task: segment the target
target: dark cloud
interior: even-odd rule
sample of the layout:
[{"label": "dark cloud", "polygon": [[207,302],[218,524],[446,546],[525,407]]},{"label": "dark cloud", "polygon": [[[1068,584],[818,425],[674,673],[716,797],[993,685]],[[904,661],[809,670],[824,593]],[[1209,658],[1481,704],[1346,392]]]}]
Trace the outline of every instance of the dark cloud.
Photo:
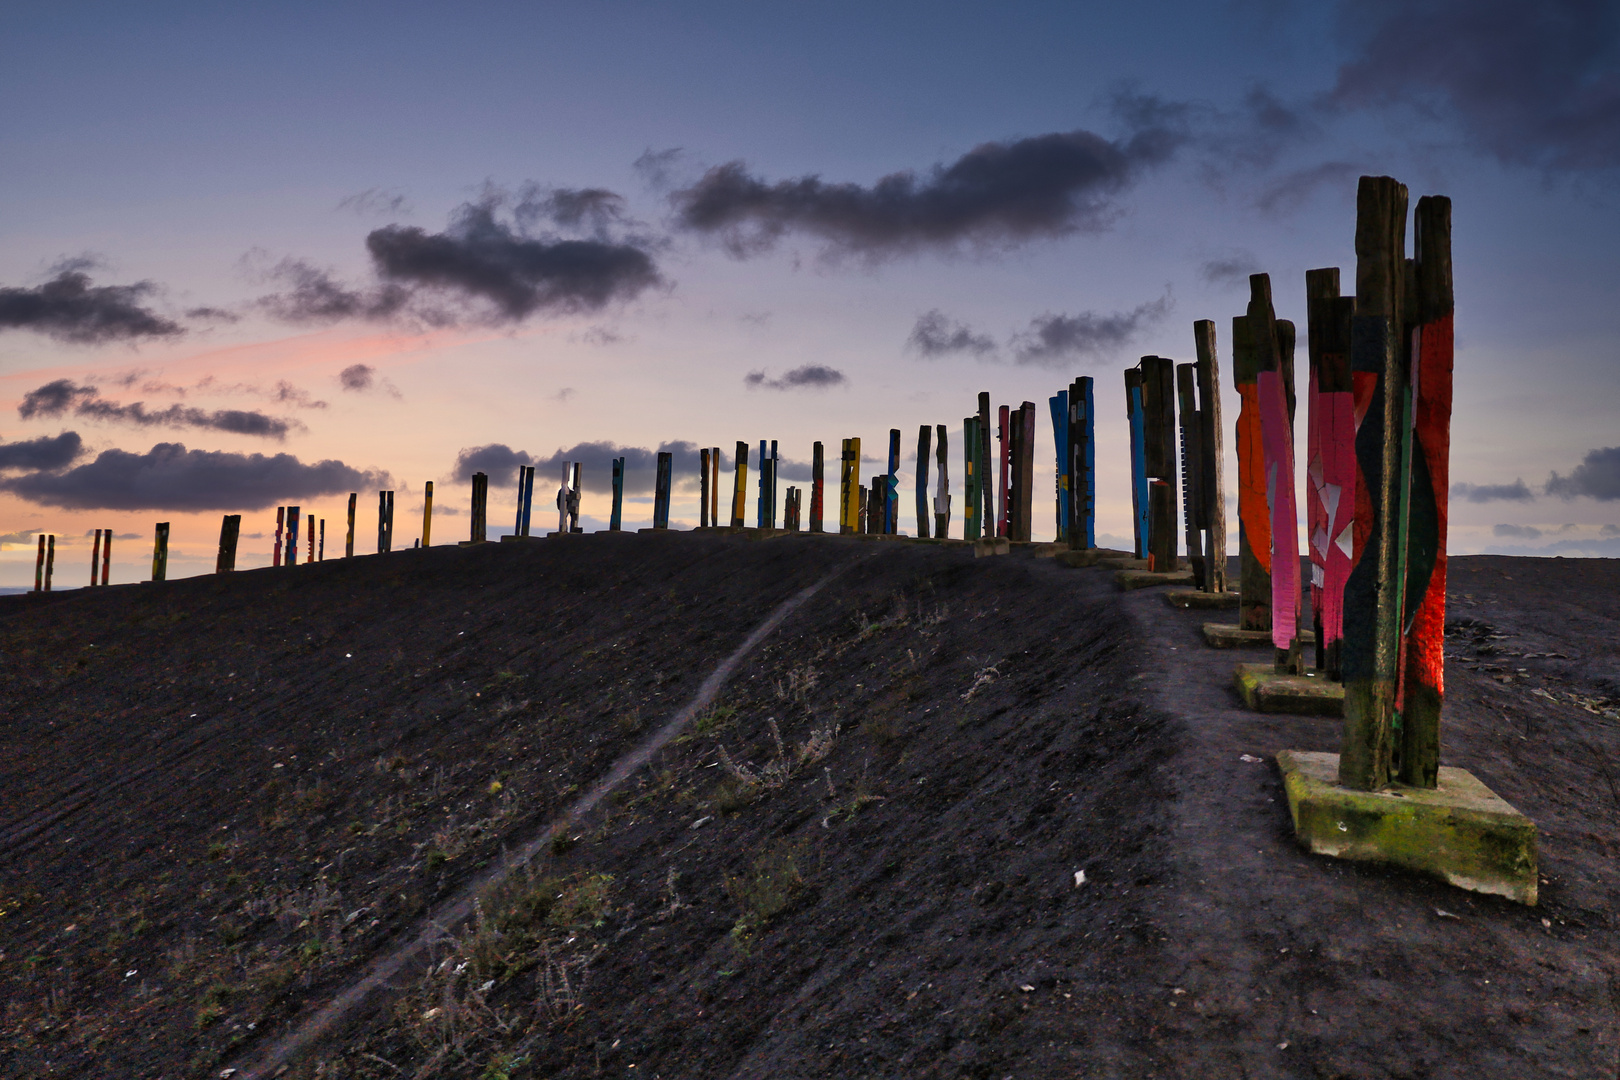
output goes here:
[{"label": "dark cloud", "polygon": [[[268,279],[285,285],[285,290],[262,297],[256,303],[276,319],[300,324],[333,322],[350,319],[385,320],[402,316],[411,305],[411,292],[400,285],[391,283],[367,288],[353,288],[339,281],[330,273],[306,261],[287,258],[267,272]],[[428,321],[435,322],[430,311]]]},{"label": "dark cloud", "polygon": [[1336,105],[1353,107],[1406,105],[1456,123],[1473,144],[1504,162],[1561,170],[1610,169],[1620,164],[1620,8],[1610,0],[1547,0],[1532,5],[1513,0],[1367,0],[1341,4],[1340,19],[1356,48],[1352,59],[1340,68],[1331,99]]},{"label": "dark cloud", "polygon": [[1119,97],[1114,109],[1134,133],[1115,142],[1083,129],[980,145],[948,164],[936,164],[924,175],[909,170],[886,175],[871,185],[826,182],[815,174],[773,183],[751,174],[742,160],[710,168],[697,182],[671,194],[679,227],[719,238],[731,255],[744,257],[766,251],[789,232],[805,233],[824,241],[828,254],[884,258],[924,248],[997,247],[1107,227],[1118,213],[1115,198],[1135,183],[1143,170],[1167,159],[1183,139],[1178,110],[1154,99]]},{"label": "dark cloud", "polygon": [[1141,330],[1165,317],[1173,307],[1173,299],[1168,294],[1160,299],[1142,304],[1131,311],[1106,314],[1083,312],[1075,315],[1045,314],[1032,319],[1028,329],[1014,336],[1012,344],[1015,360],[1020,364],[1057,365],[1076,358],[1106,359],[1130,342]]},{"label": "dark cloud", "polygon": [[1620,446],[1590,450],[1567,478],[1554,472],[1545,486],[1546,494],[1568,499],[1583,496],[1605,501],[1620,499]]},{"label": "dark cloud", "polygon": [[[591,234],[607,240],[616,229],[632,226],[623,197],[607,189],[595,188],[574,189],[546,187],[530,183],[519,191],[513,210],[514,219],[527,230],[541,224],[549,224],[570,232]],[[493,189],[485,198],[496,202],[505,201],[502,193]]]},{"label": "dark cloud", "polygon": [[1199,268],[1199,278],[1212,285],[1230,288],[1247,287],[1250,275],[1261,271],[1259,261],[1251,252],[1238,251],[1225,256],[1206,261]]},{"label": "dark cloud", "polygon": [[1541,530],[1533,526],[1510,524],[1498,524],[1493,527],[1493,534],[1498,537],[1528,539],[1539,539],[1543,534]]},{"label": "dark cloud", "polygon": [[528,462],[536,467],[536,505],[551,505],[551,499],[562,478],[562,469],[566,463],[581,462],[584,488],[591,493],[606,494],[611,492],[611,462],[616,457],[626,458],[625,491],[627,495],[647,494],[653,492],[658,452],[674,453],[673,465],[676,485],[684,487],[695,485],[700,462],[698,445],[687,441],[666,442],[654,449],[622,446],[608,441],[582,443],[556,452],[545,458],[535,458]]},{"label": "dark cloud", "polygon": [[1620,526],[1612,523],[1607,523],[1602,526],[1600,530],[1600,536],[1608,537],[1613,536],[1620,536]]},{"label": "dark cloud", "polygon": [[825,389],[848,384],[849,380],[842,372],[827,366],[810,364],[798,367],[787,372],[779,378],[768,378],[763,370],[752,372],[745,376],[744,383],[749,389],[764,389],[781,391],[807,389]]},{"label": "dark cloud", "polygon": [[918,318],[907,340],[907,347],[925,358],[933,358],[958,353],[966,353],[981,357],[993,354],[997,347],[995,341],[988,335],[976,333],[963,323],[952,321],[939,309],[932,309]]},{"label": "dark cloud", "polygon": [[215,307],[204,306],[186,310],[184,314],[189,319],[204,322],[216,322],[235,323],[240,321],[241,316],[231,311]]},{"label": "dark cloud", "polygon": [[22,442],[0,443],[0,469],[53,470],[65,467],[81,456],[83,452],[82,440],[77,433],[68,431],[53,437],[44,436]]},{"label": "dark cloud", "polygon": [[176,404],[160,410],[148,410],[142,401],[124,405],[101,398],[96,387],[75,385],[70,380],[60,379],[43,385],[26,393],[18,409],[20,418],[59,417],[69,412],[78,417],[148,427],[197,428],[283,440],[296,423],[256,411],[231,409],[208,410]]},{"label": "dark cloud", "polygon": [[1345,161],[1330,161],[1290,172],[1266,184],[1255,198],[1254,205],[1266,213],[1288,213],[1299,209],[1319,188],[1338,186],[1348,199],[1354,195],[1358,178],[1364,170],[1359,166]]},{"label": "dark cloud", "polygon": [[63,341],[79,344],[93,344],[179,336],[185,332],[181,325],[152,311],[144,301],[157,290],[149,281],[119,286],[93,286],[90,278],[81,268],[86,260],[77,260],[61,268],[54,278],[37,287],[0,287],[0,329],[27,329]]},{"label": "dark cloud", "polygon": [[488,444],[483,446],[461,449],[452,471],[453,478],[459,481],[468,481],[476,472],[485,472],[493,486],[513,486],[516,482],[516,471],[519,466],[534,464],[532,456],[525,451],[515,451],[504,444]]},{"label": "dark cloud", "polygon": [[59,473],[38,472],[0,480],[0,488],[33,503],[73,509],[146,510],[182,512],[237,509],[254,510],[296,500],[394,486],[385,472],[357,469],[334,459],[305,464],[290,454],[267,455],[194,450],[177,443],[159,443],[144,455],[116,449],[101,452],[93,461]]},{"label": "dark cloud", "polygon": [[357,363],[344,368],[339,375],[339,380],[343,390],[360,392],[370,389],[374,380],[375,370],[372,366],[361,363]]},{"label": "dark cloud", "polygon": [[1450,490],[1451,495],[1472,503],[1485,503],[1495,501],[1531,501],[1536,497],[1521,478],[1511,484],[1489,485],[1476,485],[1464,483],[1454,483]]}]

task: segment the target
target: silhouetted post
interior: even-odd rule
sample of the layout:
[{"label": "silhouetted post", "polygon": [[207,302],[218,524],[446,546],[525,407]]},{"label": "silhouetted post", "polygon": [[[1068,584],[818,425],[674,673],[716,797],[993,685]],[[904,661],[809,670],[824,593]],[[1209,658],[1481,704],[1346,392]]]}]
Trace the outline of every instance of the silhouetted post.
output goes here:
[{"label": "silhouetted post", "polygon": [[38,593],[43,592],[44,584],[44,573],[46,534],[41,533],[38,537],[38,548],[36,558],[36,576],[33,592]]},{"label": "silhouetted post", "polygon": [[668,529],[671,494],[673,453],[669,452],[659,452],[657,462],[653,528]]},{"label": "silhouetted post", "polygon": [[[216,573],[225,573],[234,571],[241,519],[241,515],[225,515],[223,518],[216,564]],[[95,580],[95,568],[96,556],[92,558],[92,585]],[[98,549],[99,547],[99,529],[98,531]]]},{"label": "silhouetted post", "polygon": [[[569,522],[569,531],[574,534],[583,532],[580,522],[583,489],[582,482],[582,463],[574,462],[572,466],[572,476],[567,499],[567,507]],[[667,497],[666,499],[666,519],[667,517]]]},{"label": "silhouetted post", "polygon": [[756,498],[756,528],[764,529],[766,525],[767,498],[766,494],[767,478],[769,467],[766,441],[761,439],[759,448],[757,489]]},{"label": "silhouetted post", "polygon": [[1143,559],[1148,557],[1149,526],[1148,521],[1149,510],[1148,477],[1145,455],[1145,423],[1143,399],[1143,373],[1138,366],[1124,371],[1130,446],[1131,480],[1135,557]]},{"label": "silhouetted post", "polygon": [[44,592],[51,592],[52,588],[54,572],[55,535],[51,534],[47,538],[44,574]]},{"label": "silhouetted post", "polygon": [[313,513],[306,517],[307,525],[307,546],[306,563],[313,563],[315,559],[316,519]]},{"label": "silhouetted post", "polygon": [[522,535],[529,538],[532,534],[532,515],[536,468],[532,465],[524,467],[524,479],[522,511]]},{"label": "silhouetted post", "polygon": [[840,467],[840,525],[839,530],[841,534],[853,534],[861,531],[864,492],[860,483],[860,438],[847,438],[842,440]]},{"label": "silhouetted post", "polygon": [[1141,358],[1144,438],[1144,465],[1146,477],[1165,481],[1168,485],[1170,537],[1166,540],[1153,538],[1150,527],[1149,548],[1160,552],[1154,568],[1163,573],[1177,570],[1175,525],[1176,441],[1174,364],[1171,360],[1153,355]]},{"label": "silhouetted post", "polygon": [[101,585],[106,586],[109,580],[110,570],[110,556],[113,533],[110,528],[104,531],[104,538],[102,550],[102,576]]},{"label": "silhouetted post", "polygon": [[1204,589],[1208,566],[1203,547],[1202,528],[1203,515],[1201,486],[1203,465],[1202,459],[1200,415],[1197,405],[1197,385],[1196,364],[1184,363],[1175,367],[1178,406],[1184,534],[1187,557],[1193,569],[1196,583]]},{"label": "silhouetted post", "polygon": [[487,474],[478,471],[471,478],[471,502],[469,543],[481,543],[487,541],[487,504],[488,482]]},{"label": "silhouetted post", "polygon": [[350,492],[347,507],[347,525],[344,558],[352,558],[354,554],[356,524],[357,492]]},{"label": "silhouetted post", "polygon": [[325,519],[321,517],[320,523],[317,561],[324,561],[324,545]]},{"label": "silhouetted post", "polygon": [[166,572],[170,523],[164,522],[156,524],[153,561],[152,566],[152,581],[161,582],[166,580]]},{"label": "silhouetted post", "polygon": [[936,428],[936,490],[933,503],[934,515],[934,537],[941,539],[948,538],[951,513],[951,497],[948,470],[948,426],[940,423]]},{"label": "silhouetted post", "polygon": [[390,491],[379,491],[378,545],[377,549],[378,553],[387,553],[391,551],[392,533],[393,499],[394,492]]},{"label": "silhouetted post", "polygon": [[777,440],[770,440],[770,482],[767,487],[768,509],[768,515],[770,526],[774,530],[779,506],[778,497],[779,461]]},{"label": "silhouetted post", "polygon": [[930,537],[930,529],[928,503],[928,480],[932,430],[930,425],[920,425],[917,448],[917,462],[915,478],[915,499],[917,530],[916,537],[925,539]]},{"label": "silhouetted post", "polygon": [[820,441],[813,443],[811,503],[809,531],[818,534],[823,532],[824,502],[824,450],[823,445]]},{"label": "silhouetted post", "polygon": [[1199,398],[1198,410],[1202,473],[1199,488],[1201,496],[1201,523],[1207,534],[1205,546],[1207,557],[1203,586],[1206,591],[1220,593],[1227,592],[1227,549],[1224,489],[1224,453],[1219,371],[1215,323],[1209,319],[1194,322],[1196,369]]},{"label": "silhouetted post", "polygon": [[558,535],[567,535],[569,531],[568,510],[569,484],[571,472],[570,463],[564,462],[561,482],[556,497],[556,505],[559,515]]},{"label": "silhouetted post", "polygon": [[1054,435],[1056,508],[1055,541],[1067,544],[1070,518],[1070,463],[1067,445],[1069,423],[1068,418],[1068,392],[1065,388],[1049,399],[1049,405]]},{"label": "silhouetted post", "polygon": [[1014,423],[1018,426],[1019,434],[1016,444],[1018,451],[1018,482],[1015,489],[1018,504],[1017,525],[1018,539],[1024,542],[1032,541],[1033,521],[1033,489],[1034,457],[1037,429],[1037,410],[1034,402],[1024,401],[1014,417]]},{"label": "silhouetted post", "polygon": [[898,520],[898,465],[900,445],[900,431],[892,428],[889,434],[888,471],[880,478],[883,492],[879,515],[871,531],[885,534],[897,533]]},{"label": "silhouetted post", "polygon": [[1069,547],[1075,550],[1095,548],[1094,517],[1095,513],[1095,436],[1094,386],[1092,377],[1080,377],[1071,384],[1068,394],[1069,423],[1068,446],[1071,490],[1070,501]]},{"label": "silhouetted post", "polygon": [[1009,467],[1009,406],[998,406],[996,431],[997,449],[997,500],[995,510],[993,536],[1004,537],[1008,535]]},{"label": "silhouetted post", "polygon": [[95,587],[98,582],[98,572],[103,529],[96,529],[95,531],[90,569],[90,586]]},{"label": "silhouetted post", "polygon": [[980,392],[978,396],[977,429],[977,442],[974,448],[974,471],[980,496],[980,504],[977,515],[981,534],[985,537],[995,536],[995,487],[991,459],[991,441],[992,435],[990,397],[989,392]]},{"label": "silhouetted post", "polygon": [[281,567],[284,522],[286,507],[277,507],[276,524],[274,537],[273,558],[272,567]]},{"label": "silhouetted post", "polygon": [[1256,354],[1248,316],[1233,318],[1233,377],[1241,408],[1235,427],[1238,468],[1238,502],[1240,562],[1240,628],[1246,630],[1271,630],[1271,551],[1270,518],[1265,495],[1266,485],[1257,380]]},{"label": "silhouetted post", "polygon": [[964,438],[963,442],[964,462],[964,538],[970,541],[980,539],[984,503],[981,492],[979,464],[980,422],[977,416],[964,417]]},{"label": "silhouetted post", "polygon": [[718,504],[720,485],[719,479],[721,468],[721,451],[719,447],[711,447],[710,464],[711,473],[710,482],[710,501],[709,516],[712,527],[719,527]]},{"label": "silhouetted post", "polygon": [[[421,547],[425,548],[431,545],[431,534],[433,499],[433,481],[425,481],[424,486],[424,501],[422,526]],[[311,520],[313,529],[313,517]]]},{"label": "silhouetted post", "polygon": [[745,527],[745,506],[746,498],[748,445],[743,441],[737,441],[734,456],[735,476],[731,520],[731,527],[738,529]]},{"label": "silhouetted post", "polygon": [[699,529],[706,529],[710,527],[709,509],[710,487],[710,449],[701,447],[700,452],[700,518]]},{"label": "silhouetted post", "polygon": [[617,532],[622,530],[622,512],[624,485],[624,477],[626,458],[620,457],[612,460],[612,503],[609,527],[609,531]]},{"label": "silhouetted post", "polygon": [[297,506],[288,506],[287,511],[286,545],[284,550],[285,558],[284,565],[288,567],[295,567],[298,562],[297,558],[299,542],[301,534],[301,508]]}]

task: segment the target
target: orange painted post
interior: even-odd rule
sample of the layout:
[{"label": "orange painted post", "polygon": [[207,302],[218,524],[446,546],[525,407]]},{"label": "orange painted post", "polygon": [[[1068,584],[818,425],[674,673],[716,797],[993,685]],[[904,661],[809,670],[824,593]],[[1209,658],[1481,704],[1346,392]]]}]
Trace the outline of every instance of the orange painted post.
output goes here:
[{"label": "orange painted post", "polygon": [[433,481],[426,481],[424,487],[424,500],[422,534],[421,546],[425,548],[430,546],[431,540],[432,511],[433,505]]},{"label": "orange painted post", "polygon": [[286,507],[277,507],[276,526],[274,537],[273,558],[272,566],[279,568],[282,563],[282,552]]}]

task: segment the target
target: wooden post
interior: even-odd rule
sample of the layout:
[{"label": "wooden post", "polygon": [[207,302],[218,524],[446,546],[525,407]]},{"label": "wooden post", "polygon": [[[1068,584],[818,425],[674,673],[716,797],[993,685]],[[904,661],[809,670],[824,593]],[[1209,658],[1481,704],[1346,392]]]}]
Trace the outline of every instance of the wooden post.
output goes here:
[{"label": "wooden post", "polygon": [[[519,465],[516,483],[516,504],[513,536],[520,537],[526,535],[524,527],[525,503],[525,483],[528,466]],[[423,547],[427,546],[425,536]]]},{"label": "wooden post", "polygon": [[980,539],[983,504],[979,481],[979,443],[979,417],[970,415],[963,420],[964,436],[963,443],[964,465],[964,539],[975,540]]},{"label": "wooden post", "polygon": [[1404,241],[1407,189],[1389,177],[1362,177],[1359,184],[1356,231],[1357,273],[1356,313],[1352,325],[1351,362],[1358,425],[1355,440],[1358,475],[1356,519],[1357,551],[1346,583],[1341,664],[1345,690],[1344,720],[1345,736],[1340,758],[1339,784],[1356,790],[1378,790],[1388,785],[1394,762],[1394,707],[1399,658],[1400,578],[1396,547],[1398,535],[1397,476],[1400,460],[1406,350],[1402,337],[1405,284]]},{"label": "wooden post", "polygon": [[[216,573],[226,573],[234,571],[237,545],[241,519],[240,515],[224,515],[223,519],[216,562]],[[92,585],[95,579],[95,556],[92,558]]]},{"label": "wooden post", "polygon": [[1215,323],[1209,319],[1194,322],[1194,330],[1199,403],[1200,444],[1202,463],[1201,495],[1202,525],[1208,535],[1205,547],[1207,561],[1204,585],[1206,591],[1220,593],[1227,592],[1227,550],[1224,487],[1224,454],[1219,371]]},{"label": "wooden post", "polygon": [[[579,533],[584,532],[580,523],[583,488],[582,483],[582,462],[573,462],[567,498],[568,528],[569,533]],[[667,524],[668,507],[667,484],[666,493],[665,517]]]},{"label": "wooden post", "polygon": [[320,519],[319,538],[317,557],[317,561],[324,561],[324,543],[325,521],[324,517]]},{"label": "wooden post", "polygon": [[1354,315],[1354,297],[1340,297],[1340,277],[1338,268],[1307,270],[1306,279],[1308,314],[1308,444],[1306,469],[1308,545],[1312,566],[1311,598],[1316,641],[1316,666],[1321,674],[1335,680],[1341,677],[1339,660],[1343,626],[1343,592],[1354,549],[1353,526],[1355,501],[1354,404],[1349,365],[1350,326]]},{"label": "wooden post", "polygon": [[768,466],[767,444],[765,440],[760,440],[758,463],[758,478],[756,482],[756,528],[761,529],[766,527],[765,519],[767,502],[766,493]]},{"label": "wooden post", "polygon": [[357,496],[357,492],[351,492],[348,499],[347,510],[347,525],[344,558],[352,558],[354,554]]},{"label": "wooden post", "polygon": [[1265,496],[1266,486],[1255,351],[1248,316],[1233,318],[1233,375],[1241,406],[1235,427],[1238,468],[1238,501],[1240,564],[1240,628],[1247,630],[1271,630],[1271,550],[1270,517]]},{"label": "wooden post", "polygon": [[[170,523],[162,522],[156,524],[153,561],[152,566],[152,581],[161,582],[166,580],[166,572]],[[292,548],[293,554],[297,553],[295,543]]]},{"label": "wooden post", "polygon": [[1127,402],[1127,415],[1130,439],[1133,517],[1135,556],[1142,559],[1148,558],[1149,523],[1149,499],[1145,455],[1145,440],[1143,396],[1143,374],[1139,367],[1125,369],[1124,378]]},{"label": "wooden post", "polygon": [[981,506],[978,517],[981,535],[992,538],[995,534],[996,511],[995,504],[995,488],[991,460],[991,419],[990,396],[988,392],[980,392],[978,396],[978,413],[977,442],[974,449],[975,473],[977,479]]},{"label": "wooden post", "polygon": [[1255,274],[1250,276],[1251,294],[1246,320],[1255,357],[1257,401],[1261,420],[1262,458],[1271,540],[1271,630],[1278,673],[1302,674],[1299,643],[1300,586],[1293,428],[1290,405],[1295,331],[1291,322],[1275,320],[1268,274]]},{"label": "wooden post", "polygon": [[569,462],[563,462],[563,472],[559,488],[556,497],[556,506],[559,516],[558,535],[567,535],[569,531],[568,508],[569,485],[571,474],[571,467]]},{"label": "wooden post", "polygon": [[109,580],[110,570],[110,556],[113,532],[110,528],[104,531],[104,537],[102,549],[102,566],[101,585],[106,586]]},{"label": "wooden post", "polygon": [[95,530],[90,571],[90,587],[95,587],[98,582],[98,569],[100,558],[100,552],[103,530],[97,529]]},{"label": "wooden post", "polygon": [[38,548],[36,558],[36,577],[33,592],[38,593],[43,592],[44,582],[44,571],[46,534],[42,533],[38,535]]},{"label": "wooden post", "polygon": [[276,526],[274,537],[273,558],[272,567],[281,567],[284,524],[286,507],[277,507]]},{"label": "wooden post", "polygon": [[[1175,515],[1176,452],[1175,391],[1174,362],[1159,356],[1144,356],[1141,361],[1144,461],[1145,477],[1150,480],[1163,480],[1169,485],[1170,511],[1170,528],[1174,531]],[[1149,548],[1168,552],[1168,559],[1160,558],[1159,571],[1172,571],[1176,569],[1176,539],[1173,534],[1167,544],[1156,540],[1149,530]]]},{"label": "wooden post", "polygon": [[315,562],[316,518],[313,512],[306,516],[307,526],[307,547],[306,564]]},{"label": "wooden post", "polygon": [[471,478],[471,503],[469,543],[481,543],[487,541],[487,474],[478,471]]},{"label": "wooden post", "polygon": [[1033,521],[1033,494],[1034,456],[1037,437],[1037,408],[1034,402],[1026,401],[1021,405],[1022,428],[1019,444],[1020,454],[1020,483],[1017,491],[1019,507],[1019,538],[1026,543],[1032,541]]},{"label": "wooden post", "polygon": [[709,514],[711,526],[719,527],[718,509],[720,462],[721,452],[719,447],[712,447],[710,458],[711,479],[710,486],[710,510]]},{"label": "wooden post", "polygon": [[1006,470],[1008,487],[1004,494],[1005,534],[1009,540],[1019,540],[1019,525],[1022,515],[1020,500],[1022,492],[1023,438],[1022,409],[1010,410],[1004,432],[1004,453],[1008,460]]},{"label": "wooden post", "polygon": [[612,460],[612,502],[610,515],[609,532],[622,532],[622,509],[624,485],[624,477],[626,458],[620,457]]},{"label": "wooden post", "polygon": [[951,497],[948,472],[948,430],[945,424],[936,425],[936,468],[937,472],[936,491],[933,502],[934,516],[934,537],[941,539],[948,539],[951,513]]},{"label": "wooden post", "polygon": [[700,516],[699,529],[706,529],[710,527],[709,510],[710,484],[710,449],[701,447],[700,452]]},{"label": "wooden post", "polygon": [[1069,413],[1069,433],[1067,438],[1070,458],[1071,498],[1071,519],[1069,527],[1070,549],[1085,550],[1095,548],[1095,426],[1094,383],[1092,377],[1080,377],[1071,384],[1068,395]]},{"label": "wooden post", "polygon": [[299,542],[301,535],[301,508],[297,506],[288,506],[286,520],[286,542],[284,550],[284,565],[289,568],[296,567]]},{"label": "wooden post", "polygon": [[658,452],[655,484],[654,517],[653,528],[658,529],[668,529],[672,479],[672,466],[673,456],[672,452]]},{"label": "wooden post", "polygon": [[997,537],[1007,537],[1008,488],[1009,484],[1008,406],[1003,405],[997,408],[995,435],[997,445],[995,478],[992,482],[996,497],[992,513],[993,526],[991,535]]},{"label": "wooden post", "polygon": [[823,532],[824,503],[824,448],[822,443],[818,441],[813,444],[811,502],[809,531],[818,534]]},{"label": "wooden post", "polygon": [[1149,571],[1165,572],[1175,568],[1175,505],[1172,484],[1168,481],[1157,478],[1149,478],[1149,532],[1150,546],[1148,560]]},{"label": "wooden post", "polygon": [[779,507],[778,488],[780,459],[777,439],[770,441],[770,482],[768,486],[768,515],[772,530],[776,527],[775,523]]},{"label": "wooden post", "polygon": [[746,500],[748,447],[746,442],[738,441],[735,446],[734,467],[735,473],[732,509],[730,519],[732,528],[739,529],[745,527],[745,504]]},{"label": "wooden post", "polygon": [[840,466],[840,521],[839,530],[841,534],[853,534],[860,531],[864,495],[861,489],[860,474],[860,438],[842,439]]},{"label": "wooden post", "polygon": [[1181,441],[1181,464],[1182,498],[1186,552],[1193,569],[1198,586],[1207,591],[1206,581],[1208,565],[1202,543],[1202,523],[1204,519],[1201,488],[1202,470],[1201,427],[1196,393],[1197,387],[1195,363],[1176,364],[1179,436]]},{"label": "wooden post", "polygon": [[44,573],[44,592],[52,592],[54,570],[55,534],[50,534],[47,539]]},{"label": "wooden post", "polygon": [[896,534],[898,529],[898,469],[901,431],[892,428],[889,434],[888,469],[882,478],[883,496],[879,523],[872,531],[886,534]]},{"label": "wooden post", "polygon": [[930,537],[930,528],[928,504],[928,477],[932,430],[930,425],[920,425],[917,446],[917,462],[915,477],[916,537],[925,539]]},{"label": "wooden post", "polygon": [[1068,392],[1065,388],[1049,399],[1049,408],[1053,425],[1055,462],[1055,487],[1056,507],[1055,542],[1067,544],[1070,515],[1070,494],[1069,457],[1067,443],[1069,422],[1068,417]]}]

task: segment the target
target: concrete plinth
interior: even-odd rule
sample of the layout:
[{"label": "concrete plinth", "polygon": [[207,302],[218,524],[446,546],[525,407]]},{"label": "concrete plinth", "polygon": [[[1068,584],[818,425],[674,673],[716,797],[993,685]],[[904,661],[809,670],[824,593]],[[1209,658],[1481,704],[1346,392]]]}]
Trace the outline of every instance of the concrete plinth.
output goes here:
[{"label": "concrete plinth", "polygon": [[1234,684],[1247,706],[1257,712],[1342,718],[1344,702],[1344,685],[1316,675],[1279,675],[1271,664],[1237,664],[1234,675]]},{"label": "concrete plinth", "polygon": [[1338,754],[1282,750],[1277,756],[1298,840],[1309,851],[1338,858],[1388,863],[1436,877],[1462,889],[1501,896],[1532,906],[1538,901],[1537,826],[1466,770],[1441,766],[1436,790],[1395,786],[1379,792],[1354,791],[1337,786]]},{"label": "concrete plinth", "polygon": [[1106,548],[1090,548],[1059,551],[1054,557],[1058,561],[1075,568],[1084,568],[1099,565],[1101,560],[1129,558],[1128,553]]},{"label": "concrete plinth", "polygon": [[1098,558],[1095,565],[1112,570],[1146,570],[1149,562],[1145,559],[1139,559],[1127,554],[1115,554]]},{"label": "concrete plinth", "polygon": [[[1245,630],[1234,624],[1214,623],[1205,623],[1202,628],[1203,635],[1208,645],[1215,648],[1249,648],[1266,647],[1272,645],[1272,634],[1271,630]],[[1313,631],[1305,630],[1301,632],[1301,640],[1304,644],[1315,645],[1315,636]]]},{"label": "concrete plinth", "polygon": [[1006,537],[983,538],[974,542],[974,558],[1001,555],[1009,555],[1011,548],[1010,541]]},{"label": "concrete plinth", "polygon": [[1234,591],[1216,592],[1177,589],[1164,593],[1167,603],[1176,608],[1203,610],[1234,609],[1238,607],[1240,594]]},{"label": "concrete plinth", "polygon": [[1193,574],[1191,570],[1164,572],[1155,572],[1142,569],[1121,569],[1115,574],[1115,579],[1120,588],[1126,591],[1166,585],[1189,585],[1193,583]]}]

